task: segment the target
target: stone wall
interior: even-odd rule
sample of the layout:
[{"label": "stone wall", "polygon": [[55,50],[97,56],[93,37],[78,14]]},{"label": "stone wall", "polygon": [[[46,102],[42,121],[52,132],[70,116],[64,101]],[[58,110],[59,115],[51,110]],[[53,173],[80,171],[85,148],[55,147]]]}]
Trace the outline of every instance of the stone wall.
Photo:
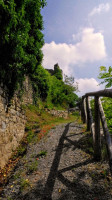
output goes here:
[{"label": "stone wall", "polygon": [[32,96],[33,98],[33,93],[31,81],[30,81],[29,77],[26,77],[26,78],[23,84],[23,89],[24,93],[23,91],[22,101],[24,105],[31,104],[33,104],[33,100]]},{"label": "stone wall", "polygon": [[45,110],[52,115],[57,117],[61,117],[65,119],[69,118],[68,117],[68,111],[56,110]]},{"label": "stone wall", "polygon": [[10,157],[11,157],[12,151],[16,149],[24,135],[24,134],[26,119],[24,110],[22,108],[22,103],[25,104],[31,104],[33,103],[33,99],[32,96],[33,92],[32,87],[30,81],[28,77],[26,77],[23,88],[23,96],[21,100],[18,96],[18,93],[15,94],[14,97],[11,102],[11,106],[10,107],[6,106],[8,105],[7,96],[7,91],[1,84],[0,89],[0,168],[3,168],[6,164]]}]

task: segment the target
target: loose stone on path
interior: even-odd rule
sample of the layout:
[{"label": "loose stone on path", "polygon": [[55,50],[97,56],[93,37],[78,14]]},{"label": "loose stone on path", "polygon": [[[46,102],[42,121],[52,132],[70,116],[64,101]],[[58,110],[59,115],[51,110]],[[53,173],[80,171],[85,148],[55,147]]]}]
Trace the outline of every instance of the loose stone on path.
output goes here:
[{"label": "loose stone on path", "polygon": [[[98,163],[93,160],[93,155],[86,153],[86,149],[82,148],[82,143],[86,137],[83,131],[83,125],[78,125],[76,121],[72,123],[56,126],[56,129],[51,129],[46,137],[46,140],[43,138],[39,143],[30,145],[27,149],[26,156],[20,160],[18,165],[8,183],[4,188],[4,192],[1,198],[3,200],[9,200],[7,199],[16,200],[53,200],[112,200],[112,181],[110,177],[108,182],[108,179],[102,175],[102,170],[108,173],[109,169],[107,162]],[[28,174],[25,166],[27,166],[36,160],[36,155],[43,151],[47,152],[46,156],[41,157],[37,162],[37,169]],[[21,183],[22,179],[28,180],[28,185],[22,189]],[[14,178],[20,171],[20,176],[16,179]],[[27,165],[22,163],[27,162]]]}]

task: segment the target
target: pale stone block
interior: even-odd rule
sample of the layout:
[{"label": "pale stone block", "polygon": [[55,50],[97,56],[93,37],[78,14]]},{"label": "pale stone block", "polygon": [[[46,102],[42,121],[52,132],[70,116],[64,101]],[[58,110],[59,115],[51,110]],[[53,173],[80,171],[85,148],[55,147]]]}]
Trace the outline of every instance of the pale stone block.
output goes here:
[{"label": "pale stone block", "polygon": [[9,110],[10,114],[15,115],[16,113],[17,112],[13,109],[11,109]]},{"label": "pale stone block", "polygon": [[6,154],[5,153],[3,160],[4,158],[4,160],[6,164],[11,156],[11,152]]},{"label": "pale stone block", "polygon": [[13,122],[17,122],[17,117],[15,116],[13,116],[12,120]]},{"label": "pale stone block", "polygon": [[6,129],[6,122],[4,121],[2,121],[2,129]]},{"label": "pale stone block", "polygon": [[0,160],[0,164],[1,170],[6,164],[6,162],[3,156]]}]

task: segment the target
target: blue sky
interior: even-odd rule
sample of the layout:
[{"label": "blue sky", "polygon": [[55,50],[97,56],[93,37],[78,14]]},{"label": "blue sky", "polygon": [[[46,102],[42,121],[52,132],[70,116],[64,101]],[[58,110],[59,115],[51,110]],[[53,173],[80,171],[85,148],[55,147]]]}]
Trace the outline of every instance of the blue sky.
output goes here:
[{"label": "blue sky", "polygon": [[47,5],[42,11],[43,18],[44,22],[44,26],[45,44],[43,48],[44,57],[43,62],[43,66],[46,68],[53,68],[54,64],[58,63],[64,74],[66,74],[74,76],[79,85],[80,95],[84,94],[85,92],[98,90],[103,88],[105,86],[98,86],[100,80],[98,80],[99,68],[102,65],[107,67],[111,66],[112,60],[112,6],[112,0],[78,0],[47,0]]}]

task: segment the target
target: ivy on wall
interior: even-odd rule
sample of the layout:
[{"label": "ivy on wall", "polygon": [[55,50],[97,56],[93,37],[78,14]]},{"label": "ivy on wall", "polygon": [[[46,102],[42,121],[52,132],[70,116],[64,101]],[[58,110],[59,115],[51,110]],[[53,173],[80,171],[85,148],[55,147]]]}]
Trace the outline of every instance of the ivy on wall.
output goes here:
[{"label": "ivy on wall", "polygon": [[43,57],[43,55],[41,49],[44,43],[43,35],[41,31],[42,31],[43,27],[43,21],[41,13],[41,8],[42,8],[46,5],[46,1],[44,0],[8,0],[4,0],[0,1],[0,82],[7,86],[8,90],[9,98],[10,99],[13,95],[19,84],[21,86],[24,79],[24,76],[27,75],[31,76],[36,73],[37,67],[41,62]]}]

